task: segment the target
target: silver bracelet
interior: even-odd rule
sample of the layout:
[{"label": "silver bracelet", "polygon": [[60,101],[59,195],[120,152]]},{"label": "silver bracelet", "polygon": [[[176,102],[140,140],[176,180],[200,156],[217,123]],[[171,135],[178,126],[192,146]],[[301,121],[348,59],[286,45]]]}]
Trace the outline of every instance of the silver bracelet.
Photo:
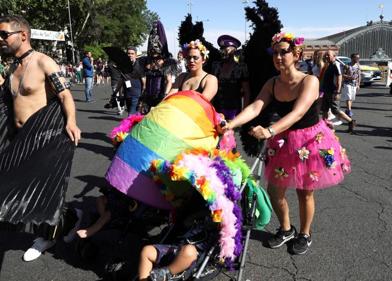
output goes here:
[{"label": "silver bracelet", "polygon": [[276,134],[275,130],[270,126],[267,128],[268,132],[272,135],[270,136],[275,136]]}]

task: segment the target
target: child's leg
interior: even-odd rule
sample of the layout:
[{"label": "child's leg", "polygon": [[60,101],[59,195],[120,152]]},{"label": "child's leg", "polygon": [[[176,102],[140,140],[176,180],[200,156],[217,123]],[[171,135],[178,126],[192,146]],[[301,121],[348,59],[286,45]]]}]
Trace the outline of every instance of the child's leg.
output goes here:
[{"label": "child's leg", "polygon": [[138,268],[139,274],[139,280],[147,280],[153,267],[153,265],[156,261],[158,256],[158,253],[155,247],[151,245],[148,245],[143,248],[141,252],[140,258],[139,269]]},{"label": "child's leg", "polygon": [[101,196],[97,198],[96,203],[96,207],[99,214],[101,216],[105,213],[107,204],[107,200],[106,196]]},{"label": "child's leg", "polygon": [[104,225],[110,221],[111,216],[111,212],[109,211],[105,211],[99,218],[95,223],[86,229],[81,229],[77,231],[77,233],[80,237],[81,238],[86,238],[91,236],[98,232],[99,230],[103,228]]},{"label": "child's leg", "polygon": [[184,245],[180,250],[175,259],[174,262],[169,265],[169,267],[170,273],[174,275],[182,272],[189,268],[192,264],[193,262],[197,260],[198,253],[196,247],[192,245],[188,244],[189,245]]}]

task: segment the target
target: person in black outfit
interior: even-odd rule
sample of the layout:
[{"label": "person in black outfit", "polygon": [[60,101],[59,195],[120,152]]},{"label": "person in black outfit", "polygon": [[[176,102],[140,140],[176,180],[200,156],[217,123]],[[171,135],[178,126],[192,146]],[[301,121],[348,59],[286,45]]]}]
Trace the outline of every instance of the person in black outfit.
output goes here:
[{"label": "person in black outfit", "polygon": [[324,91],[321,108],[323,113],[323,118],[327,120],[329,108],[335,116],[348,122],[348,132],[353,133],[356,125],[356,121],[354,120],[339,108],[339,101],[342,85],[342,75],[341,71],[340,66],[336,61],[336,56],[333,51],[329,50],[325,55],[326,61],[328,62],[328,66],[324,74],[322,86],[322,90]]},{"label": "person in black outfit", "polygon": [[[221,47],[222,55],[222,60],[213,64],[212,73],[218,78],[219,84],[218,92],[213,101],[213,104],[217,111],[223,113],[226,120],[231,120],[240,112],[243,107],[249,104],[250,91],[249,82],[249,76],[247,67],[244,63],[240,62],[237,49],[239,48],[241,44],[239,40],[229,35],[223,35],[218,38],[217,43]],[[244,97],[244,101],[242,103],[242,97]]]},{"label": "person in black outfit", "polygon": [[145,88],[146,80],[143,67],[142,67],[140,62],[137,58],[137,49],[134,47],[128,47],[127,54],[131,61],[133,66],[131,73],[124,75],[126,76],[124,84],[125,84],[125,102],[128,114],[133,114],[137,112],[137,107],[139,99],[141,95]]}]

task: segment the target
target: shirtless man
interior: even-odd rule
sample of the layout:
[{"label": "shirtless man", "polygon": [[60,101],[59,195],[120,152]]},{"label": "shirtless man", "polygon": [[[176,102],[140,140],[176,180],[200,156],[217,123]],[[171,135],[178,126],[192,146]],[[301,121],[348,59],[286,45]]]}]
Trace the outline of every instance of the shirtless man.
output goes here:
[{"label": "shirtless man", "polygon": [[[33,50],[25,57],[21,60],[12,75],[11,89],[14,99],[14,106],[15,122],[17,127],[20,129],[29,117],[47,104],[47,100],[51,99],[56,94],[56,90],[50,83],[47,78],[52,74],[60,72],[60,68],[53,59],[42,53]],[[15,22],[3,22],[0,22],[0,49],[3,54],[11,54],[17,58],[22,56],[31,50],[30,40],[31,32],[27,22],[23,25],[14,21]],[[67,117],[67,124],[66,129],[72,141],[77,145],[81,135],[81,131],[76,124],[75,106],[72,95],[65,83],[65,77],[59,77],[57,78],[65,89],[58,93],[57,96],[63,104],[64,111]]]},{"label": "shirtless man", "polygon": [[[13,113],[15,125],[19,132],[19,136],[23,130],[23,126],[39,112],[50,104],[53,104],[53,100],[58,99],[60,102],[63,114],[60,114],[60,118],[65,115],[64,125],[59,129],[64,135],[64,130],[76,147],[81,137],[81,132],[76,123],[75,106],[71,92],[69,90],[69,85],[60,73],[60,68],[53,59],[42,53],[33,50],[30,44],[31,30],[28,22],[23,18],[19,16],[4,16],[0,18],[0,51],[2,54],[14,56],[17,62],[12,65],[10,73],[8,88],[12,94],[13,106]],[[39,257],[43,251],[54,245],[54,241],[41,238],[35,240],[34,245],[25,253],[23,257],[25,261],[30,261]],[[8,221],[12,223],[19,222],[39,221],[35,218],[32,219],[24,214],[19,215],[21,220],[17,221],[6,214],[1,214],[1,221]],[[55,219],[46,219],[42,221],[58,222],[59,211],[65,201],[61,198],[56,206]],[[54,135],[52,127],[47,127],[40,136],[44,136],[48,138]],[[52,196],[56,196],[63,197],[66,190],[66,183],[60,192]],[[73,148],[71,152],[67,151],[67,161],[72,160]],[[12,208],[16,209],[15,204],[20,204],[17,199],[15,202],[9,202]],[[21,168],[15,165],[14,171]],[[0,187],[4,190],[7,188],[5,185]],[[68,178],[70,169],[67,166]],[[8,171],[0,166],[0,170]],[[30,192],[27,187],[25,192]],[[42,157],[39,161],[45,161]],[[59,184],[54,181],[54,185]],[[42,213],[37,210],[37,214]],[[54,234],[51,236],[53,240]],[[33,205],[39,205],[39,203]]]}]

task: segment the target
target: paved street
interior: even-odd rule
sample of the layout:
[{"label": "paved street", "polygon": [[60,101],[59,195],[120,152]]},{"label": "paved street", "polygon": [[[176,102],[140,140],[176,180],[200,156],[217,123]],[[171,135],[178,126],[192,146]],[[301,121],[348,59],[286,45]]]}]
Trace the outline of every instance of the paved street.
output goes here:
[{"label": "paved street", "polygon": [[[352,162],[352,172],[340,186],[316,192],[316,214],[313,226],[313,243],[309,252],[303,256],[290,256],[285,246],[275,250],[264,247],[262,242],[269,232],[274,232],[278,225],[275,215],[264,232],[253,232],[248,254],[244,280],[292,281],[333,281],[337,280],[356,281],[383,281],[392,280],[392,130],[392,97],[386,88],[378,85],[368,88],[363,88],[355,101],[353,108],[358,124],[356,136],[345,133],[347,125],[338,126],[336,131]],[[75,154],[67,199],[74,206],[83,208],[85,213],[94,208],[94,199],[99,194],[98,187],[105,185],[104,176],[114,152],[107,134],[121,119],[113,110],[107,110],[103,108],[110,94],[109,86],[95,86],[96,103],[85,103],[82,86],[75,86],[73,92],[76,101],[79,125],[83,132],[83,138]],[[0,281],[41,280],[50,280],[61,281],[66,280],[83,281],[101,280],[103,276],[103,267],[99,257],[89,263],[83,262],[75,253],[76,243],[66,244],[62,242],[34,262],[24,263],[21,258],[24,250],[31,245],[33,237],[22,233],[10,233],[0,232],[0,247],[0,277]],[[292,221],[294,225],[299,226],[296,197],[294,190],[288,192]],[[216,280],[230,280],[226,275],[220,275]],[[248,163],[252,164],[252,159],[248,159]]]}]

